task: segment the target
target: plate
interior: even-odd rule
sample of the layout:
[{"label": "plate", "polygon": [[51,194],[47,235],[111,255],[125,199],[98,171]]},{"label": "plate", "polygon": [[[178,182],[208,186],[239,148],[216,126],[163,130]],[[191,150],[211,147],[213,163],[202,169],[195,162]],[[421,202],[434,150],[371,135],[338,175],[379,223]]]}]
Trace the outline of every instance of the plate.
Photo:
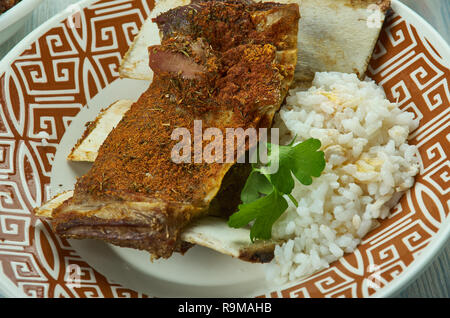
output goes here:
[{"label": "plate", "polygon": [[0,44],[6,41],[23,27],[28,17],[32,12],[43,0],[23,0],[11,8],[2,14],[0,14]]},{"label": "plate", "polygon": [[399,103],[402,109],[412,112],[420,119],[420,127],[411,134],[410,142],[418,146],[421,158],[421,168],[414,187],[404,195],[389,217],[366,236],[357,250],[310,277],[281,286],[265,282],[263,265],[249,264],[197,246],[188,251],[185,256],[175,255],[171,259],[151,262],[147,253],[90,240],[64,240],[53,234],[49,224],[34,217],[30,211],[56,193],[72,187],[76,177],[89,169],[87,164],[65,162],[65,156],[81,133],[85,122],[94,118],[98,110],[121,98],[135,99],[150,83],[118,78],[118,67],[123,56],[153,7],[153,0],[120,1],[108,0],[94,2],[90,0],[81,2],[51,19],[30,34],[0,62],[0,205],[0,291],[11,297],[316,297],[386,297],[395,294],[421,272],[447,242],[450,234],[449,208],[450,192],[450,146],[449,68],[450,48],[435,30],[416,14],[398,1],[394,1],[371,60],[367,74],[384,88],[388,98]]}]

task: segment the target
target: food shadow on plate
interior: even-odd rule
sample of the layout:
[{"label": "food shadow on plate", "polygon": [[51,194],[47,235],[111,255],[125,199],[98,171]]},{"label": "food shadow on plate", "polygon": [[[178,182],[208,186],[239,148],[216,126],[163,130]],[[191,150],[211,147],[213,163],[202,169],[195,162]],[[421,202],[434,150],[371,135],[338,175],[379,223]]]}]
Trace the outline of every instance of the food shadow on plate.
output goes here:
[{"label": "food shadow on plate", "polygon": [[[100,241],[88,239],[82,240],[69,239],[70,244],[89,265],[98,270],[111,281],[152,296],[161,297],[206,297],[244,297],[257,291],[262,291],[267,288],[264,273],[264,265],[245,262],[219,253],[205,247],[195,246],[187,251],[184,255],[174,253],[171,258],[151,261],[148,252],[127,248],[119,247]],[[236,295],[236,285],[239,285],[239,295]]]}]

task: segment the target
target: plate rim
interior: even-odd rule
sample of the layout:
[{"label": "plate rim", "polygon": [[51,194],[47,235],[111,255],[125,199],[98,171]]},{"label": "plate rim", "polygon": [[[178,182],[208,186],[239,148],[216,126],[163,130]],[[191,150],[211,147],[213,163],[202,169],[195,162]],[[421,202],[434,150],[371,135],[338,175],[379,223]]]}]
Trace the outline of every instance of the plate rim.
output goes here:
[{"label": "plate rim", "polygon": [[0,32],[4,30],[8,27],[14,24],[18,21],[23,18],[29,13],[37,7],[43,0],[23,0],[19,3],[18,3],[4,13],[0,15]]},{"label": "plate rim", "polygon": [[[53,25],[60,22],[60,20],[68,17],[73,11],[70,9],[74,7],[84,8],[97,0],[81,0],[77,2],[57,13],[37,27],[17,43],[0,61],[0,74],[6,71],[7,68],[18,54],[21,54],[20,49],[26,48],[29,45],[47,30]],[[41,0],[33,0],[36,1],[43,1]]]},{"label": "plate rim", "polygon": [[[368,296],[368,298],[378,298],[391,297],[400,292],[409,286],[417,276],[427,269],[450,240],[450,216],[447,216],[443,224],[431,239],[425,248],[421,251],[420,255],[409,264],[398,276],[374,293]],[[0,74],[5,73],[13,60],[25,49],[47,30],[67,17],[74,12],[70,9],[74,7],[85,8],[98,0],[80,0],[67,8],[59,12],[37,27],[16,44],[0,61]],[[394,11],[404,17],[406,21],[413,21],[420,25],[421,29],[421,35],[425,36],[433,45],[438,47],[439,54],[442,55],[440,60],[447,68],[450,61],[450,45],[433,26],[415,11],[399,0],[392,0],[391,7]],[[3,296],[14,298],[14,297],[23,298],[32,297],[24,293],[19,287],[14,285],[5,277],[3,272],[0,267],[0,291]],[[40,2],[43,0],[32,0],[36,2]]]},{"label": "plate rim", "polygon": [[[427,269],[445,247],[450,240],[450,218],[448,215],[443,224],[431,239],[428,244],[420,254],[404,271],[378,291],[371,295],[372,298],[381,298],[394,296],[402,291],[412,284],[417,277]],[[401,16],[408,22],[408,15],[420,23],[423,28],[420,33],[435,45],[441,45],[442,53],[439,49],[439,54],[444,53],[440,61],[449,64],[450,62],[450,45],[432,25],[416,12],[406,5],[398,0],[392,0],[391,6],[396,13],[399,7],[402,12]]]}]

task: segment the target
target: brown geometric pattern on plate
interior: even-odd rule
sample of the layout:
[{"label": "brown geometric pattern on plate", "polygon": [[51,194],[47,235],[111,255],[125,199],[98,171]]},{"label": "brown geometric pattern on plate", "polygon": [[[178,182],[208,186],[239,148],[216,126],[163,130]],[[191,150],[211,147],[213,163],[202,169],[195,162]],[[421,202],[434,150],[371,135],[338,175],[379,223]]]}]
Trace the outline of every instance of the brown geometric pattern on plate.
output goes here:
[{"label": "brown geometric pattern on plate", "polygon": [[[49,178],[57,146],[72,120],[83,106],[102,89],[117,78],[120,61],[154,5],[153,0],[129,1],[109,1],[97,2],[61,22],[34,41],[11,65],[4,74],[0,74],[0,86],[4,88],[0,93],[0,259],[1,269],[7,277],[27,295],[38,297],[134,297],[143,295],[110,282],[84,262],[66,242],[53,234],[48,224],[32,216],[30,211],[48,199]],[[79,286],[72,286],[66,283],[70,274],[67,270],[70,264],[79,264],[80,276]]]},{"label": "brown geometric pattern on plate", "polygon": [[389,218],[382,221],[382,225],[368,234],[354,253],[348,254],[328,268],[286,289],[267,293],[264,297],[366,297],[376,292],[376,286],[384,286],[405,270],[426,246],[448,216],[450,195],[450,182],[449,139],[445,137],[450,134],[450,98],[448,82],[450,78],[450,70],[441,63],[442,59],[427,39],[420,35],[417,29],[393,11],[387,18],[372,57],[367,75],[383,87],[389,100],[398,102],[401,108],[414,113],[416,118],[420,118],[420,126],[411,135],[410,143],[418,145],[421,159],[421,168],[414,187],[404,195],[398,205],[392,210]]},{"label": "brown geometric pattern on plate", "polygon": [[[126,1],[104,0],[90,5],[72,18],[63,21],[43,34],[22,53],[0,77],[0,155],[0,270],[27,295],[37,297],[146,297],[140,293],[111,282],[88,265],[66,241],[53,234],[49,224],[33,217],[30,211],[48,198],[49,177],[57,147],[71,121],[88,101],[116,78],[120,61],[153,6],[152,0]],[[413,112],[420,121],[420,127],[411,134],[411,142],[418,145],[421,157],[421,169],[414,188],[405,194],[388,219],[382,221],[381,226],[369,233],[357,250],[334,263],[328,268],[305,279],[266,293],[260,297],[362,297],[375,293],[374,284],[384,286],[405,270],[428,244],[448,216],[450,171],[449,154],[450,113],[448,81],[450,71],[443,64],[438,53],[416,28],[394,12],[387,17],[367,74],[382,85],[390,101],[398,101],[403,109]],[[70,285],[70,265],[78,265],[80,278],[79,285]],[[79,28],[72,28],[70,23],[76,23]]]}]

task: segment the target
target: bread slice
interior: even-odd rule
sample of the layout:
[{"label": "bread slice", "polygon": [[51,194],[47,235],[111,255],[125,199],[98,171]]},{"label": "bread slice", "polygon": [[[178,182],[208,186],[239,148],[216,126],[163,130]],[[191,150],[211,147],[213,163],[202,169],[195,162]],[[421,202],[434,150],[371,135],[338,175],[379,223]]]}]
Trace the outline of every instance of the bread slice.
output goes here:
[{"label": "bread slice", "polygon": [[[296,81],[303,82],[311,82],[316,72],[332,71],[348,73],[356,73],[360,78],[364,76],[388,9],[390,5],[390,0],[278,0],[279,3],[297,3],[300,8],[300,14],[298,38],[298,61],[295,74]],[[166,0],[157,2],[151,16],[145,23],[123,60],[120,70],[120,77],[147,80],[152,80],[154,74],[148,65],[148,46],[160,43],[160,36],[156,23],[152,22],[152,18],[169,9],[189,3],[189,0]],[[263,0],[264,3],[270,0]]]},{"label": "bread slice", "polygon": [[302,17],[299,22],[298,45],[298,62],[295,75],[297,81],[312,81],[316,72],[328,72],[333,71],[347,73],[356,73],[360,79],[364,77],[383,24],[387,10],[390,6],[390,0],[277,0],[281,3],[298,3]]},{"label": "bread slice", "polygon": [[130,108],[134,101],[126,100],[119,100],[100,112],[96,119],[88,124],[84,133],[72,150],[67,159],[71,161],[79,161],[94,162],[97,156],[100,147],[114,127],[119,123],[123,116]]}]

